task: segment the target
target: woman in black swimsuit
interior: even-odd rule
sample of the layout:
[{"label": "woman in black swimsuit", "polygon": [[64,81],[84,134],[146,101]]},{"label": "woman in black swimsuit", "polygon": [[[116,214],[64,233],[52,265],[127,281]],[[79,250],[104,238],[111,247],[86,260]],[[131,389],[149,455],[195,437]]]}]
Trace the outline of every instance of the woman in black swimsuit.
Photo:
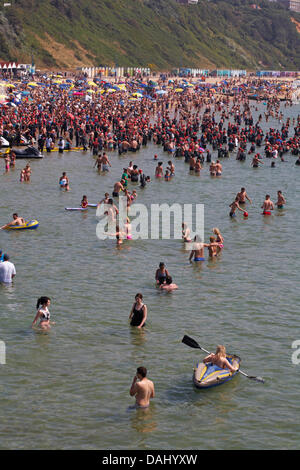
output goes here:
[{"label": "woman in black swimsuit", "polygon": [[134,182],[138,182],[139,177],[139,173],[137,165],[133,165],[133,168],[131,172],[131,181]]},{"label": "woman in black swimsuit", "polygon": [[135,302],[132,307],[129,317],[130,321],[131,320],[130,324],[131,326],[135,326],[139,329],[140,329],[146,325],[145,323],[147,318],[147,306],[142,302],[143,298],[142,294],[138,293],[135,297]]},{"label": "woman in black swimsuit", "polygon": [[164,284],[166,281],[166,277],[169,276],[169,272],[168,271],[165,267],[165,264],[162,262],[159,263],[159,267],[156,271],[155,278],[157,286],[158,285]]}]

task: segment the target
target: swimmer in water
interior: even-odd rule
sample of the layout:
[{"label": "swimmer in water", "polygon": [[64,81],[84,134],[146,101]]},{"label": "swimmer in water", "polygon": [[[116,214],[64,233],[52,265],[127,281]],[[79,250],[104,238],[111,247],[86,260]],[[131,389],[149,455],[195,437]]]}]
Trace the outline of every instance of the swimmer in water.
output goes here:
[{"label": "swimmer in water", "polygon": [[210,175],[214,177],[215,175],[216,177],[217,168],[216,170],[216,165],[214,161],[212,161],[210,167],[209,166]]},{"label": "swimmer in water", "polygon": [[88,206],[88,202],[86,194],[85,196],[84,194],[81,202],[81,207],[83,208],[87,208]]},{"label": "swimmer in water", "polygon": [[159,267],[156,271],[155,278],[157,286],[158,285],[164,284],[166,281],[167,276],[170,276],[168,271],[166,268],[164,263],[162,262],[159,263]]},{"label": "swimmer in water", "polygon": [[209,254],[209,258],[213,258],[218,256],[218,252],[217,251],[218,247],[216,245],[215,247],[216,239],[216,238],[212,236],[210,238],[210,243],[208,247],[207,246]]},{"label": "swimmer in water", "polygon": [[262,206],[261,207],[263,210],[263,215],[271,215],[271,212],[274,208],[274,204],[270,199],[270,195],[266,195],[265,200]]},{"label": "swimmer in water", "polygon": [[219,160],[217,160],[216,163],[215,167],[216,169],[216,176],[221,176],[222,174],[222,166]]},{"label": "swimmer in water", "polygon": [[44,330],[47,330],[51,328],[51,324],[55,324],[55,322],[50,322],[50,313],[48,309],[48,306],[49,308],[51,302],[49,297],[43,296],[38,299],[36,309],[37,307],[37,313],[34,320],[32,324],[32,328],[34,327],[38,320],[40,320],[39,327]]},{"label": "swimmer in water", "polygon": [[155,176],[156,178],[160,178],[163,177],[163,166],[162,168],[163,162],[159,162],[158,165],[155,170]]},{"label": "swimmer in water", "polygon": [[183,222],[182,225],[182,240],[185,242],[191,242],[190,231],[190,230],[186,223]]},{"label": "swimmer in water", "polygon": [[59,183],[60,187],[66,190],[67,191],[69,191],[70,187],[69,189],[69,179],[66,174],[66,172],[63,172],[62,176],[60,178]]},{"label": "swimmer in water", "polygon": [[192,249],[189,257],[189,261],[192,262],[192,258],[194,257],[194,262],[201,261],[205,261],[204,254],[204,248],[212,247],[220,245],[217,243],[213,243],[207,244],[202,242],[201,238],[197,235],[194,238],[193,249]]},{"label": "swimmer in water", "polygon": [[235,200],[229,206],[231,209],[230,214],[229,212],[230,217],[236,217],[236,216],[235,212],[237,208],[238,209],[242,212],[247,213],[245,210],[240,207],[237,196]]},{"label": "swimmer in water", "polygon": [[260,161],[259,156],[261,155],[257,154],[253,157],[252,163],[252,167],[255,168],[257,168],[259,165],[259,163],[264,164],[264,163],[261,159]]},{"label": "swimmer in water", "polygon": [[146,304],[143,303],[143,296],[141,293],[137,293],[135,297],[135,303],[134,303],[130,312],[129,319],[131,320],[130,325],[133,326],[138,327],[136,328],[140,329],[147,325],[146,324],[147,314],[147,308]]},{"label": "swimmer in water", "polygon": [[286,203],[286,201],[283,195],[282,196],[282,191],[278,190],[280,191],[277,191],[277,196],[278,198],[276,204],[278,209],[282,209]]},{"label": "swimmer in water", "polygon": [[178,289],[178,287],[173,281],[171,276],[167,276],[166,279],[166,283],[160,285],[160,288],[165,291],[172,291]]},{"label": "swimmer in water", "polygon": [[148,408],[150,404],[150,399],[155,397],[155,390],[153,382],[147,378],[147,369],[144,367],[138,367],[136,375],[134,376],[130,390],[130,396],[135,396],[136,402],[133,408]]},{"label": "swimmer in water", "polygon": [[[115,236],[116,238],[116,242],[117,246],[122,244],[123,242],[123,238],[127,238],[127,234],[125,232],[121,231],[119,225],[116,225],[116,232],[114,233],[107,233],[107,235],[111,236]],[[104,215],[110,216],[108,212],[104,212]]]},{"label": "swimmer in water", "polygon": [[252,205],[252,201],[248,196],[244,187],[242,187],[240,192],[237,193],[236,198],[238,198],[239,205],[240,204],[245,204],[246,202],[246,198]]},{"label": "swimmer in water", "polygon": [[168,163],[169,167],[167,167],[167,171],[168,169],[170,173],[170,176],[174,176],[175,174],[175,167],[173,163],[171,162],[173,161],[168,161]]},{"label": "swimmer in water", "polygon": [[216,226],[214,229],[213,227],[213,232],[216,236],[216,240],[215,241],[219,244],[216,248],[216,253],[219,254],[223,248],[224,246],[224,239],[220,232],[220,231]]}]

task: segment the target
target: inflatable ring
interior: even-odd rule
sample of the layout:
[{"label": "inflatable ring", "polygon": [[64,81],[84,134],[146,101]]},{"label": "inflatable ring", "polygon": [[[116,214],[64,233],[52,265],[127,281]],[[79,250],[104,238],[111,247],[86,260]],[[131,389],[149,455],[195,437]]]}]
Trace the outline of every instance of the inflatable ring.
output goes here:
[{"label": "inflatable ring", "polygon": [[24,230],[26,229],[31,230],[35,229],[39,226],[39,222],[36,220],[31,220],[33,221],[29,221],[22,225],[10,226],[9,226],[5,229],[10,230]]}]

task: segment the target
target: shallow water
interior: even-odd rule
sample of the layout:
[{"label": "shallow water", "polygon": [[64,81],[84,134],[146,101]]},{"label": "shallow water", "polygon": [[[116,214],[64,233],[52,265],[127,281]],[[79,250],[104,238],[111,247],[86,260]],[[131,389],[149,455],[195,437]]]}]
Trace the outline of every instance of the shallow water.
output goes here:
[{"label": "shallow water", "polygon": [[[90,203],[98,202],[120,177],[122,169],[133,159],[150,177],[154,175],[154,152],[165,165],[170,158],[161,148],[150,145],[139,153],[119,157],[116,152],[109,155],[113,167],[109,174],[99,175],[93,168],[94,161],[89,153],[74,152],[46,155],[42,161],[32,161],[32,180],[30,184],[19,183],[19,171],[26,163],[18,159],[16,170],[0,176],[1,198],[0,205],[1,225],[9,221],[14,210],[27,219],[36,218],[40,224],[38,230],[16,233],[0,231],[0,249],[9,253],[18,271],[13,286],[0,286],[0,339],[6,343],[7,363],[0,366],[1,396],[0,449],[286,449],[299,448],[299,366],[292,364],[292,342],[300,338],[298,317],[300,296],[297,286],[299,269],[298,233],[300,228],[299,203],[299,168],[294,166],[295,156],[286,155],[287,163],[276,161],[276,168],[271,168],[269,159],[262,168],[252,169],[250,156],[244,163],[236,162],[234,154],[223,162],[222,178],[210,178],[207,164],[199,177],[190,174],[184,159],[175,159],[176,175],[171,182],[153,180],[144,190],[136,186],[139,203],[205,203],[205,240],[209,238],[213,227],[218,226],[225,238],[225,247],[220,258],[197,266],[188,262],[188,254],[177,240],[148,240],[128,241],[118,250],[114,240],[99,241],[96,236],[95,208],[83,213],[65,212],[64,207],[79,206],[83,194],[87,194]],[[204,391],[194,390],[192,383],[193,366],[204,356],[201,351],[189,348],[180,342],[184,334],[190,335],[206,349],[213,350],[217,344],[225,344],[228,351],[242,357],[242,370],[249,374],[265,377],[265,385],[259,384],[239,375],[223,386]],[[156,388],[156,397],[148,411],[127,411],[133,401],[128,392],[138,365],[145,365]],[[35,333],[30,327],[35,314],[36,299],[43,294],[51,297],[51,319],[57,323],[49,334]],[[142,292],[148,308],[147,328],[141,332],[129,328],[128,317],[136,292]],[[154,273],[160,261],[164,261],[180,289],[168,294],[154,288]],[[248,220],[239,214],[234,221],[228,217],[229,205],[243,185],[253,200],[253,205],[247,204]],[[267,192],[275,202],[278,188],[282,190],[288,202],[286,207],[267,218],[262,216],[260,207]],[[71,192],[61,192],[58,187],[58,180],[64,170],[70,176]],[[299,106],[282,110],[294,117],[299,113]],[[279,127],[278,122],[270,120],[267,127]]]}]

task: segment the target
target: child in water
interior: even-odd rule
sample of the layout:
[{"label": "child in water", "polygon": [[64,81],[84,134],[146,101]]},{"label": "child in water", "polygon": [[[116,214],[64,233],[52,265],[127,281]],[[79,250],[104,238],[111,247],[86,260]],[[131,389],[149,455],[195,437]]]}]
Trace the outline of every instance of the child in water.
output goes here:
[{"label": "child in water", "polygon": [[84,194],[81,202],[81,207],[83,208],[87,208],[88,206],[88,202],[86,194],[85,196]]}]

